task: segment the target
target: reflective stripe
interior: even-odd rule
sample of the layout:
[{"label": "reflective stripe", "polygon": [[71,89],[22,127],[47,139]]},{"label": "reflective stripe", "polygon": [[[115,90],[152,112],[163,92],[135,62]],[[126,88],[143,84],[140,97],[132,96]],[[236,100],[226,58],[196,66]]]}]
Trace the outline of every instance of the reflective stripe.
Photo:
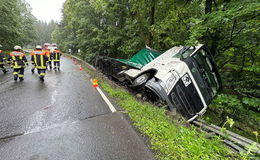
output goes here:
[{"label": "reflective stripe", "polygon": [[41,51],[34,51],[33,54],[42,55],[45,53]]},{"label": "reflective stripe", "polygon": [[36,67],[36,68],[41,69],[46,69],[46,67],[44,63],[44,59],[43,55],[38,55],[38,58],[40,58],[40,64],[38,64],[38,60],[35,54],[34,56],[34,60]]},{"label": "reflective stripe", "polygon": [[35,54],[34,57],[34,61],[36,66],[38,66],[37,61],[37,59],[35,58],[37,58]]},{"label": "reflective stripe", "polygon": [[21,78],[25,76],[20,74],[17,76]]},{"label": "reflective stripe", "polygon": [[[12,67],[16,69],[22,68],[22,65],[18,65],[18,63],[16,59],[16,56],[14,55],[11,56],[13,63]],[[15,53],[20,55],[19,58],[22,62],[23,60],[23,54],[18,52],[19,53]]]},{"label": "reflective stripe", "polygon": [[46,74],[44,73],[40,73],[40,76],[44,76]]},{"label": "reflective stripe", "polygon": [[17,67],[17,64],[15,56],[13,56],[11,57],[13,61],[13,65],[12,66],[13,68]]},{"label": "reflective stripe", "polygon": [[37,69],[46,69],[48,67],[44,66],[36,66]]},{"label": "reflective stripe", "polygon": [[25,55],[21,52],[19,52],[13,51],[15,52],[11,52],[10,55],[11,56],[23,56]]},{"label": "reflective stripe", "polygon": [[13,75],[17,75],[19,73],[17,72],[13,72]]},{"label": "reflective stripe", "polygon": [[41,67],[43,67],[44,66],[43,55],[40,55]]}]

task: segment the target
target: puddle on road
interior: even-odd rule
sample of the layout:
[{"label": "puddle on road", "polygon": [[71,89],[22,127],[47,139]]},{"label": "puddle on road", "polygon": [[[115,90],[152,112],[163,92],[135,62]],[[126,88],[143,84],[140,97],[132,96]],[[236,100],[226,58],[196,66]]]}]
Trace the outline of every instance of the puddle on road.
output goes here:
[{"label": "puddle on road", "polygon": [[47,112],[43,111],[38,111],[35,113],[33,115],[30,119],[28,123],[27,124],[26,130],[24,134],[24,135],[34,133],[40,132],[51,129],[63,126],[65,125],[74,123],[74,121],[70,119],[62,122],[63,123],[58,123],[48,122],[49,118],[48,120],[49,117],[47,117]]},{"label": "puddle on road", "polygon": [[54,91],[51,96],[51,106],[55,104],[56,100],[56,98],[58,94],[57,90],[54,90]]},{"label": "puddle on road", "polygon": [[42,128],[43,128],[43,127],[45,120],[46,116],[46,112],[40,111],[36,111],[38,112],[35,112],[29,120],[26,127],[26,131],[25,134],[26,134],[33,131],[34,130],[38,130]]},{"label": "puddle on road", "polygon": [[[38,111],[37,111],[27,120],[25,132],[24,135],[33,133],[40,132],[51,129],[63,126],[64,125],[71,124],[76,120],[71,117],[67,117],[67,116],[70,109],[71,108],[65,107],[61,104],[57,105],[57,101],[58,93],[60,93],[56,90],[54,90],[50,96],[50,104],[45,107],[42,107],[42,109]],[[66,120],[64,119],[67,118]]]}]

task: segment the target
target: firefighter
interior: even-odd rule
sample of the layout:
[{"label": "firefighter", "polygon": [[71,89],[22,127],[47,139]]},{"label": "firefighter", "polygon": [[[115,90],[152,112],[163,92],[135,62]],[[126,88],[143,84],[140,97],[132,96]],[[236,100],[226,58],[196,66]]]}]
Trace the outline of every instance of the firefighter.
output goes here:
[{"label": "firefighter", "polygon": [[14,49],[14,51],[10,53],[10,55],[8,59],[10,61],[11,61],[12,66],[13,70],[14,79],[16,82],[19,76],[20,81],[23,81],[24,79],[24,71],[25,65],[28,65],[27,59],[26,58],[23,52],[22,53],[22,48],[19,46],[15,46]]},{"label": "firefighter", "polygon": [[37,68],[39,79],[42,81],[44,81],[44,79],[47,67],[46,64],[48,60],[48,58],[46,54],[47,53],[43,51],[41,46],[39,45],[37,45],[35,50],[33,52],[32,50],[31,57],[31,61],[33,61],[35,65],[36,69]]},{"label": "firefighter", "polygon": [[[36,67],[34,61],[31,61],[32,66],[31,71],[33,75]],[[34,54],[34,52],[33,51],[29,54],[31,55],[31,60]],[[34,51],[37,51],[38,50],[37,47]],[[41,49],[41,48],[40,47],[40,49]]]},{"label": "firefighter", "polygon": [[48,62],[47,63],[51,71],[52,67],[52,52],[51,54],[50,49],[45,49],[44,52],[46,52],[46,56],[48,57]]},{"label": "firefighter", "polygon": [[60,69],[60,61],[61,53],[57,47],[54,49],[54,50],[52,55],[54,64],[54,70],[58,69],[59,71]]},{"label": "firefighter", "polygon": [[4,54],[3,54],[1,49],[2,47],[2,45],[0,45],[0,68],[3,72],[5,75],[8,71],[4,68],[4,61],[6,60]]}]

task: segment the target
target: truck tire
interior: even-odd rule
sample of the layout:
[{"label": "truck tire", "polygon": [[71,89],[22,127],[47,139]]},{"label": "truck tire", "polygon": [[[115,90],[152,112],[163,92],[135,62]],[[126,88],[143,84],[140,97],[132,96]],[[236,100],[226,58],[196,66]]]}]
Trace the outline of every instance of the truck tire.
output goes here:
[{"label": "truck tire", "polygon": [[144,85],[149,79],[150,78],[150,74],[148,73],[144,73],[146,74],[143,74],[137,77],[133,82],[133,87],[136,87]]}]

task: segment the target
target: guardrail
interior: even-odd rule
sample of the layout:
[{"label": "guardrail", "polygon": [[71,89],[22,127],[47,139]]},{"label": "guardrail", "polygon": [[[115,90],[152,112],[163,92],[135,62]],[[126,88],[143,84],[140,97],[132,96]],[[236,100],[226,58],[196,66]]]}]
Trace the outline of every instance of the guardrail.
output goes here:
[{"label": "guardrail", "polygon": [[221,127],[217,126],[213,124],[209,124],[203,120],[197,119],[192,122],[193,125],[200,127],[202,131],[209,133],[212,132],[224,138],[223,143],[225,144],[232,149],[233,149],[233,151],[241,152],[245,152],[247,151],[249,146],[255,143],[257,148],[258,149],[254,150],[250,151],[260,155],[260,144],[256,142],[246,138],[237,134],[227,130],[224,132],[221,131]]}]

